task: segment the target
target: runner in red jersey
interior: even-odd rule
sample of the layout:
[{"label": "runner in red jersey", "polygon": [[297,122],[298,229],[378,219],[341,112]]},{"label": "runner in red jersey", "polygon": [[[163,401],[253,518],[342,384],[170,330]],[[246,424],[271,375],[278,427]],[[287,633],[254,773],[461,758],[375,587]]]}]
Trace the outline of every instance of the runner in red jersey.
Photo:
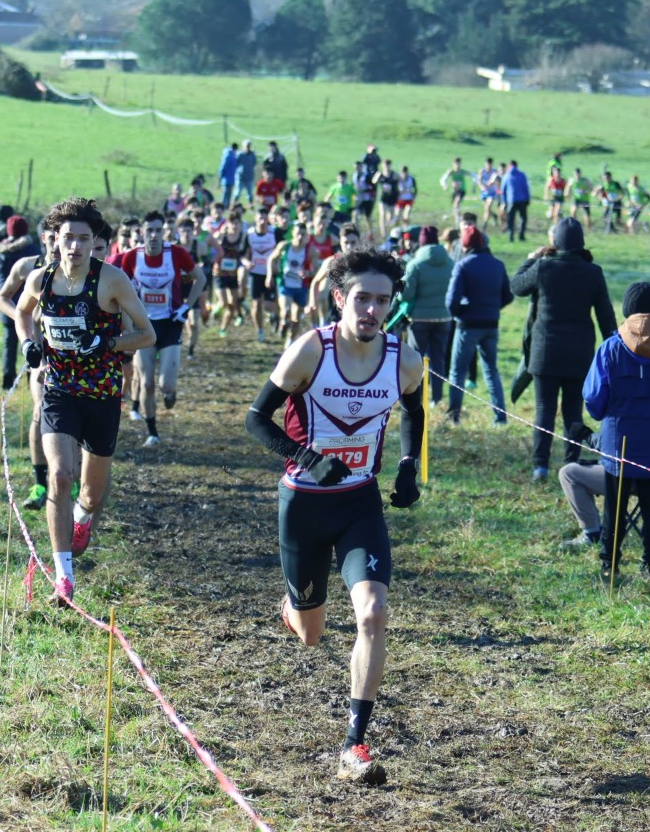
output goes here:
[{"label": "runner in red jersey", "polygon": [[[328,217],[325,209],[318,204],[313,223],[313,232],[309,239],[309,245],[310,257],[314,274],[318,273],[323,263],[331,258],[337,250],[339,241],[328,229]],[[329,300],[327,295],[319,294],[317,298],[315,308],[310,303],[310,311],[313,323],[324,323],[329,313]]]},{"label": "runner in red jersey", "polygon": [[[205,276],[200,266],[194,263],[190,254],[180,246],[163,243],[163,215],[155,210],[145,215],[143,222],[144,245],[126,253],[121,267],[133,281],[156,333],[156,345],[137,351],[135,360],[140,375],[148,433],[145,447],[154,447],[160,442],[156,422],[156,357],[160,359],[160,383],[165,407],[170,410],[176,402],[176,389],[180,363],[182,334],[189,310],[198,299],[205,283]],[[183,279],[192,284],[185,303],[182,299]]]},{"label": "runner in red jersey", "polygon": [[257,182],[255,191],[257,198],[261,205],[269,209],[278,202],[278,197],[284,190],[284,183],[273,177],[272,169],[265,167],[262,172],[262,178]]}]

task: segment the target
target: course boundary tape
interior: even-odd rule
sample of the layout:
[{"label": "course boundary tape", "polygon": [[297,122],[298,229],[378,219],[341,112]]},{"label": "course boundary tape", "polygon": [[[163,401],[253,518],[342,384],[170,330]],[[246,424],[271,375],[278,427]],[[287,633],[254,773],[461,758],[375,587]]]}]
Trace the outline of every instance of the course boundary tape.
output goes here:
[{"label": "course boundary tape", "polygon": [[437,377],[450,386],[462,391],[467,396],[473,398],[493,410],[497,410],[509,418],[524,424],[527,426],[558,439],[566,443],[574,445],[599,456],[627,466],[632,466],[642,470],[650,472],[650,467],[645,466],[629,459],[608,454],[594,448],[586,448],[583,443],[568,438],[547,429],[541,427],[532,422],[505,409],[500,408],[463,387],[456,384],[446,377],[429,368],[429,374]]},{"label": "course boundary tape", "polygon": [[[244,812],[261,832],[272,832],[271,828],[263,822],[229,778],[219,769],[210,753],[200,744],[191,730],[178,716],[173,708],[165,699],[157,684],[145,668],[144,663],[135,651],[121,630],[115,626],[112,630],[128,658],[143,680],[148,690],[154,695],[167,718],[172,725],[191,746],[200,762],[215,776],[222,789]],[[13,395],[27,368],[23,367],[11,388],[3,398],[1,408],[2,449],[3,463],[9,504],[16,517],[30,554],[27,570],[23,583],[26,587],[28,602],[31,601],[33,576],[39,567],[53,588],[55,584],[50,575],[51,569],[40,559],[33,541],[16,503],[10,476],[7,448],[6,417],[6,404]],[[111,632],[111,626],[95,618],[72,601],[65,599],[69,606],[95,626],[106,632]]]}]

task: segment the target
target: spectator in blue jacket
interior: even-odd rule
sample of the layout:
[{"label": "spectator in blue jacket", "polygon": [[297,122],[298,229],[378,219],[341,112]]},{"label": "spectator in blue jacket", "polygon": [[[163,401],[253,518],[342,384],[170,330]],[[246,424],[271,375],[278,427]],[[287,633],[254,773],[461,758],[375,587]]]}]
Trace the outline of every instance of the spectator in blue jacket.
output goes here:
[{"label": "spectator in blue jacket", "polygon": [[512,160],[501,183],[502,197],[505,201],[507,213],[507,227],[510,241],[514,241],[516,215],[519,214],[521,221],[519,235],[519,240],[525,240],[525,236],[527,220],[527,210],[530,200],[530,192],[527,177],[518,167],[517,162]]},{"label": "spectator in blue jacket", "polygon": [[[596,353],[583,387],[586,408],[593,418],[602,421],[600,450],[606,455],[602,462],[605,472],[605,502],[600,556],[602,563],[602,577],[611,577],[612,561],[616,572],[620,561],[620,544],[623,539],[628,498],[632,487],[636,490],[643,521],[643,557],[640,574],[645,578],[650,577],[650,469],[650,432],[648,428],[648,415],[650,411],[650,282],[640,282],[629,285],[623,300],[623,313],[625,320],[616,334],[604,341]],[[619,484],[621,475],[622,479],[616,556],[614,556],[614,544]],[[623,437],[626,438],[625,459],[645,467],[616,462],[622,457]]]},{"label": "spectator in blue jacket", "polygon": [[230,205],[232,195],[233,187],[235,183],[238,154],[238,143],[233,143],[228,147],[224,148],[219,169],[218,174],[222,189],[222,200],[226,210]]},{"label": "spectator in blue jacket", "polygon": [[235,186],[234,201],[238,203],[244,190],[248,195],[250,207],[254,204],[255,171],[257,159],[255,152],[252,149],[252,142],[248,139],[243,142],[243,150],[238,153],[237,160],[235,178]]},{"label": "spectator in blue jacket", "polygon": [[497,364],[498,329],[500,310],[512,301],[513,297],[504,263],[495,257],[485,248],[483,235],[474,225],[462,230],[461,241],[467,255],[454,266],[446,297],[446,306],[457,322],[453,340],[450,376],[450,402],[448,417],[455,424],[459,421],[463,398],[463,387],[473,353],[478,348],[483,373],[493,407],[495,424],[506,424],[504,393]]}]

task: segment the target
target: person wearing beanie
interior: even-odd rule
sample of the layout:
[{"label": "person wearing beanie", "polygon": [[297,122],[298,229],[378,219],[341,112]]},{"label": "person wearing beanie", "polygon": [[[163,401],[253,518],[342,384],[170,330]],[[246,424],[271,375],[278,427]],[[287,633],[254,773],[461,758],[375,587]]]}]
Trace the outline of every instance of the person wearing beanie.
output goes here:
[{"label": "person wearing beanie", "polygon": [[[623,300],[624,321],[616,333],[602,343],[593,360],[584,383],[583,392],[586,408],[594,419],[601,421],[600,449],[605,455],[601,461],[605,470],[605,499],[600,555],[602,577],[610,579],[613,570],[618,572],[620,560],[620,543],[623,539],[628,500],[632,488],[636,492],[643,522],[642,536],[643,548],[641,575],[644,579],[650,578],[650,469],[650,433],[648,429],[648,414],[650,410],[650,282],[640,282],[629,285]],[[624,462],[618,462],[623,457],[623,440],[625,444]],[[615,526],[617,514],[619,518],[618,530]],[[617,510],[620,488],[620,506]],[[614,551],[615,538],[618,546]]]},{"label": "person wearing beanie", "polygon": [[436,245],[439,243],[438,230],[435,226],[423,226],[420,231],[418,238],[418,244],[420,247],[430,245]]},{"label": "person wearing beanie", "polygon": [[[7,237],[0,248],[0,291],[4,285],[17,262],[26,257],[34,257],[41,254],[40,246],[34,243],[29,235],[29,225],[27,220],[21,215],[14,214],[6,220]],[[1,317],[4,331],[3,348],[3,376],[2,385],[4,390],[10,389],[16,378],[16,363],[18,348],[18,342],[13,318],[3,312]],[[18,299],[22,291],[22,284],[13,298],[14,304]]]},{"label": "person wearing beanie", "polygon": [[432,404],[436,404],[442,400],[443,380],[445,373],[445,359],[451,332],[452,320],[445,304],[445,298],[453,267],[453,263],[444,246],[438,243],[438,230],[432,226],[423,226],[419,234],[419,247],[406,267],[404,288],[401,294],[401,300],[408,303],[408,314],[411,320],[407,338],[408,344],[421,354],[429,356],[431,373],[429,383]]},{"label": "person wearing beanie", "polygon": [[492,255],[485,246],[483,235],[475,226],[468,226],[461,232],[461,242],[467,255],[455,264],[445,299],[447,308],[456,321],[456,329],[453,337],[450,373],[450,391],[448,417],[451,422],[458,423],[461,412],[464,384],[473,354],[478,349],[484,376],[493,408],[495,424],[506,424],[504,393],[497,364],[498,328],[501,309],[514,300],[504,263]]},{"label": "person wearing beanie", "polygon": [[[602,338],[608,338],[616,327],[616,320],[602,269],[592,262],[592,256],[584,247],[584,239],[580,221],[570,217],[559,220],[554,233],[554,247],[544,246],[533,253],[517,271],[512,280],[512,291],[516,296],[537,298],[536,318],[533,325],[528,372],[533,376],[536,409],[535,425],[553,432],[560,394],[565,437],[573,423],[582,421],[582,386],[595,351],[595,330],[591,315],[594,310]],[[552,435],[533,429],[533,481],[543,482],[548,479],[552,441]],[[565,442],[564,457],[566,463],[575,461],[579,449]]]}]

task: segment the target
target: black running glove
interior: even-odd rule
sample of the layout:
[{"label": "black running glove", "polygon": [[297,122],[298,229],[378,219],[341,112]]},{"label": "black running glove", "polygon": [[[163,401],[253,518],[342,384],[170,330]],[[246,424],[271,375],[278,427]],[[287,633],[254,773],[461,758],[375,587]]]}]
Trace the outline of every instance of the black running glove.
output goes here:
[{"label": "black running glove", "polygon": [[101,355],[106,352],[109,346],[108,339],[101,335],[97,334],[92,334],[84,330],[79,330],[75,333],[76,341],[76,351],[85,356],[90,355],[95,353]]},{"label": "black running glove", "polygon": [[420,496],[416,483],[416,464],[414,459],[407,458],[400,461],[398,468],[398,473],[395,483],[395,491],[390,494],[391,506],[399,508],[406,508],[410,506],[418,500]]},{"label": "black running glove", "polygon": [[341,482],[342,480],[351,475],[351,471],[345,463],[337,457],[333,456],[324,456],[310,449],[305,449],[300,456],[299,464],[307,470],[315,481],[317,485],[324,487],[335,485]]},{"label": "black running glove", "polygon": [[39,367],[43,356],[43,349],[41,345],[30,339],[25,339],[20,346],[24,357],[29,367],[35,369]]}]

